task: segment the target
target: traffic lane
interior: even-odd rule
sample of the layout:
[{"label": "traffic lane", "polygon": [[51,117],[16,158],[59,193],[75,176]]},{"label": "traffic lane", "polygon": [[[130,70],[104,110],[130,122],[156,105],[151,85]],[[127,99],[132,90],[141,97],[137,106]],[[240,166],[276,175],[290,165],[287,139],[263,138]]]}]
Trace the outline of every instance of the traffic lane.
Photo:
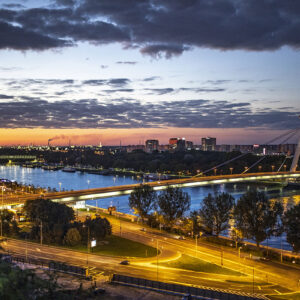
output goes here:
[{"label": "traffic lane", "polygon": [[[288,266],[274,265],[270,262],[267,263],[256,261],[252,259],[238,257],[238,252],[228,251],[225,249],[221,250],[221,246],[218,250],[209,248],[209,253],[207,253],[207,245],[199,243],[196,251],[196,246],[193,241],[185,240],[177,240],[173,238],[167,238],[157,234],[155,231],[151,231],[139,232],[138,225],[127,222],[124,222],[123,229],[126,227],[129,232],[143,238],[148,236],[152,242],[152,246],[156,246],[154,239],[159,241],[159,244],[167,250],[169,246],[173,250],[175,249],[191,256],[200,258],[221,266],[221,260],[223,261],[223,266],[224,266],[233,270],[245,273],[251,275],[254,267],[255,272],[259,278],[274,282],[276,284],[284,285],[288,284],[289,288],[293,289],[297,288],[299,277],[297,269],[286,268]],[[286,276],[281,276],[288,274],[290,281],[286,284]],[[221,259],[221,254],[223,250],[223,259]],[[113,223],[116,224],[115,220]]]},{"label": "traffic lane", "polygon": [[[140,277],[153,280],[157,280],[157,269],[158,271],[159,280],[183,284],[202,285],[211,286],[224,289],[229,288],[251,292],[251,288],[249,287],[249,283],[245,284],[239,284],[226,282],[226,277],[219,275],[203,273],[177,269],[172,269],[154,265],[150,267],[145,265],[138,266],[138,265],[132,265],[126,266],[120,265],[120,258],[101,257],[90,254],[89,257],[89,265],[103,271],[114,272],[122,274]],[[79,253],[72,251],[56,248],[52,249],[46,246],[34,245],[28,243],[27,248],[28,256],[39,258],[46,258],[52,260],[56,260],[75,265],[87,266],[87,254]],[[14,241],[8,245],[16,252],[24,255],[26,250],[21,242]],[[265,290],[264,286],[260,291],[262,294]],[[282,292],[286,292],[279,287],[278,289]],[[250,277],[248,281],[252,281]]]}]

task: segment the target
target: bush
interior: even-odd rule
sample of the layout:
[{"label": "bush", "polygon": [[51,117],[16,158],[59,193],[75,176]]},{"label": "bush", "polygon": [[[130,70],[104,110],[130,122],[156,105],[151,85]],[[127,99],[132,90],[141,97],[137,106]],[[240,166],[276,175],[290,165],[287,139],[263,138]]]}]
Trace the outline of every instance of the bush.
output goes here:
[{"label": "bush", "polygon": [[64,238],[64,242],[65,244],[73,247],[74,246],[78,245],[81,241],[81,236],[79,232],[76,228],[70,228],[67,232],[67,233]]}]

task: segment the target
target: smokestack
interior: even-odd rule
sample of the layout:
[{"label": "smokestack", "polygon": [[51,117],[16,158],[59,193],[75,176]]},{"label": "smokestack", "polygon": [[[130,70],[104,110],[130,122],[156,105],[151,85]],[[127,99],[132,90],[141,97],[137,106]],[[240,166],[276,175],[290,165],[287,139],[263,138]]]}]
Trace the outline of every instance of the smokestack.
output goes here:
[{"label": "smokestack", "polygon": [[48,139],[48,147],[50,147],[50,143],[52,140],[53,139]]}]

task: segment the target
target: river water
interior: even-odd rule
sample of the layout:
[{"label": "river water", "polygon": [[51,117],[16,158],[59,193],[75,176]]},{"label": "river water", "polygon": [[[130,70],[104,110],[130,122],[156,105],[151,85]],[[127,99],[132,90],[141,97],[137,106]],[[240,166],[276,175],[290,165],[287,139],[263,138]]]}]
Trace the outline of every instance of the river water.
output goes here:
[{"label": "river water", "polygon": [[[0,166],[0,178],[12,180],[25,184],[31,184],[45,188],[49,187],[58,189],[75,190],[122,185],[131,184],[139,182],[136,178],[125,176],[107,176],[92,174],[77,172],[73,173],[69,173],[61,171],[50,171],[37,168],[24,168],[20,166]],[[190,194],[191,198],[191,210],[196,210],[200,208],[201,202],[209,193],[229,192],[236,200],[254,184],[240,183],[242,184],[232,184],[207,186],[203,187],[184,188],[184,190]],[[259,184],[258,187],[266,192],[270,198],[280,199],[285,207],[294,205],[300,202],[300,190],[283,189],[278,185],[267,185]],[[127,213],[131,213],[128,203],[128,196],[117,197],[87,201],[88,204],[94,205],[98,204],[99,207],[107,208],[112,205],[118,207],[118,210]],[[268,245],[274,247],[280,248],[282,243],[283,249],[290,249],[290,245],[286,241],[283,235],[282,239],[273,237],[268,240]],[[267,244],[266,240],[263,244]]]}]

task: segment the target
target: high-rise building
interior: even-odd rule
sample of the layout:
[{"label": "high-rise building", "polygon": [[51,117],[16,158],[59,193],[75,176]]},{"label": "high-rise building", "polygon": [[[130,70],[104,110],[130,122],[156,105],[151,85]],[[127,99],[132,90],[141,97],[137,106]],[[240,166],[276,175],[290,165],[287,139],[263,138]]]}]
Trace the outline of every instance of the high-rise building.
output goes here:
[{"label": "high-rise building", "polygon": [[170,138],[169,141],[169,148],[172,150],[180,151],[184,151],[186,147],[186,143],[185,138]]},{"label": "high-rise building", "polygon": [[216,138],[210,137],[205,137],[207,138],[202,138],[202,150],[205,151],[215,151],[216,149]]},{"label": "high-rise building", "polygon": [[176,151],[184,151],[186,148],[186,143],[185,138],[181,138],[183,139],[178,139],[177,144]]},{"label": "high-rise building", "polygon": [[146,152],[152,153],[153,151],[158,150],[159,150],[159,141],[157,140],[147,140],[145,144],[146,148]]},{"label": "high-rise building", "polygon": [[186,148],[189,150],[193,149],[193,145],[194,146],[192,141],[186,141]]}]

